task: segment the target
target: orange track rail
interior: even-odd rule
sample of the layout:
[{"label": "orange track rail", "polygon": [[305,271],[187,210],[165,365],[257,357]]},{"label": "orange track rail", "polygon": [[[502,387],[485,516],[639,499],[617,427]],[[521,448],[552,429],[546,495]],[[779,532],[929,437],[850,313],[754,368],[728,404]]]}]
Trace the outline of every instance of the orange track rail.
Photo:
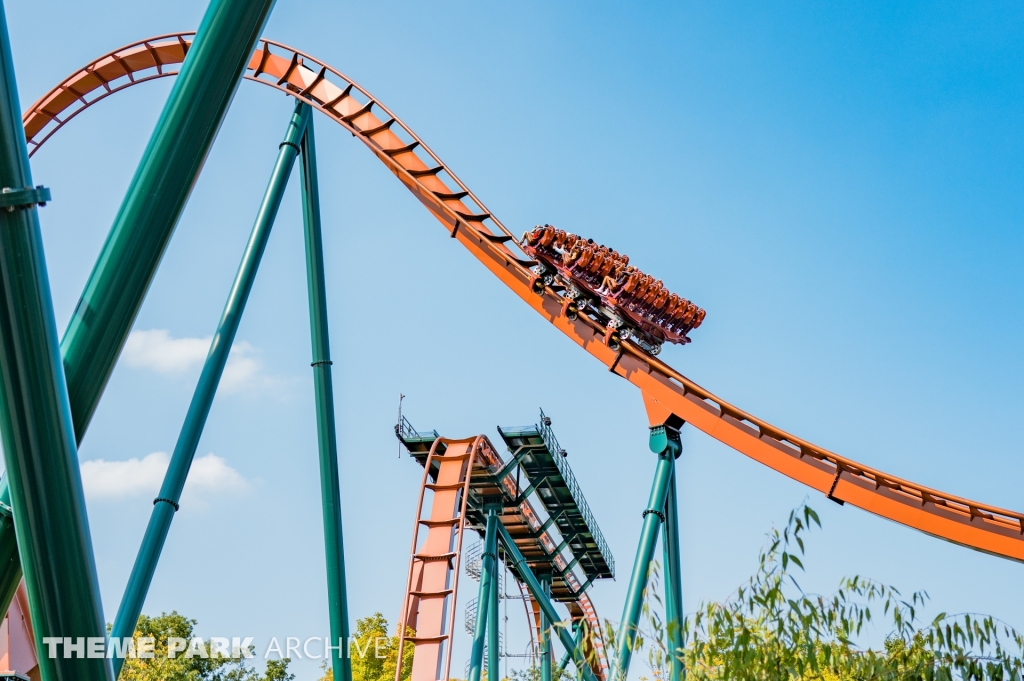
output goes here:
[{"label": "orange track rail", "polygon": [[[384,106],[353,81],[321,61],[279,43],[263,40],[252,58],[246,78],[267,84],[306,102],[354,134],[464,247],[531,307],[612,371],[637,386],[642,392],[653,424],[673,414],[727,445],[781,473],[829,496],[902,524],[967,547],[1024,562],[1024,514],[989,506],[931,489],[860,464],[783,431],[718,398],[661,361],[627,342],[616,352],[603,344],[605,330],[584,316],[572,322],[561,314],[562,298],[548,287],[539,295],[531,292],[531,262],[507,244],[516,238],[421,140]],[[183,32],[136,43],[104,56],[69,77],[29,109],[23,117],[32,154],[62,125],[93,103],[139,82],[174,74],[187,51],[193,34]]]},{"label": "orange track rail", "polygon": [[[405,600],[399,625],[399,644],[397,660],[401,660],[406,641],[416,646],[410,679],[424,681],[449,678],[456,603],[470,483],[474,465],[486,470],[487,459],[494,457],[486,440],[480,436],[464,440],[435,440],[425,463],[414,529]],[[424,500],[427,489],[432,491],[429,516],[424,516]],[[440,462],[436,480],[431,483],[430,472],[433,461]],[[444,455],[438,455],[436,451],[442,441],[449,446]],[[422,526],[428,528],[424,542],[418,543]],[[407,629],[416,632],[410,637]]]}]

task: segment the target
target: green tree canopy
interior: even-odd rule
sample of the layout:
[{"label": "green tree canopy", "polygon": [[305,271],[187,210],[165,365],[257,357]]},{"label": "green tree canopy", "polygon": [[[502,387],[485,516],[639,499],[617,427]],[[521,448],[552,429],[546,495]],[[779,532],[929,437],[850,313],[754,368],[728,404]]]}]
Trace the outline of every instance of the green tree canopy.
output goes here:
[{"label": "green tree canopy", "polygon": [[[140,637],[153,637],[156,641],[154,658],[126,658],[118,681],[294,681],[294,675],[288,673],[289,659],[268,662],[265,674],[261,674],[247,664],[245,659],[238,659],[177,655],[173,659],[168,656],[167,639],[173,637],[192,640],[197,622],[174,611],[155,617],[141,615],[134,634],[136,648]],[[204,643],[204,650],[209,655],[209,643]]]},{"label": "green tree canopy", "polygon": [[[793,570],[804,571],[805,535],[812,525],[820,526],[818,515],[805,504],[792,512],[784,531],[773,530],[759,555],[757,572],[725,602],[703,603],[694,615],[679,623],[660,621],[656,568],[645,604],[645,623],[636,647],[645,647],[655,677],[666,679],[669,654],[683,659],[688,681],[891,681],[1020,680],[1024,671],[1024,637],[1008,625],[986,615],[939,613],[930,623],[920,623],[920,612],[929,597],[921,591],[904,598],[896,588],[856,576],[842,580],[837,591],[826,596],[803,591]],[[881,650],[862,645],[857,641],[868,634],[867,625],[886,638]],[[679,650],[669,650],[665,642],[675,626],[681,626],[685,646]],[[606,623],[606,638],[614,640],[614,628]]]},{"label": "green tree canopy", "polygon": [[[381,613],[377,612],[371,616],[357,620],[355,634],[350,643],[350,656],[353,681],[394,681],[397,673],[399,638],[389,634],[389,624]],[[402,672],[401,681],[408,681],[411,675],[414,647],[412,643],[407,642],[402,653]],[[319,681],[333,681],[334,676],[328,659],[323,666],[325,673]],[[414,635],[412,629],[407,629],[407,636]]]}]

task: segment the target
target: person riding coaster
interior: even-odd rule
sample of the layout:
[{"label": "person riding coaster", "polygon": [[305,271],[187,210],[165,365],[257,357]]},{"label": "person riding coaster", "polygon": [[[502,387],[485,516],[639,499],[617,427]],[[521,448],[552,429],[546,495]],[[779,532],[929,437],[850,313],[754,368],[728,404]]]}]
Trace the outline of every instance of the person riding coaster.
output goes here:
[{"label": "person riding coaster", "polygon": [[[524,251],[541,263],[539,271],[547,284],[554,277],[561,280],[577,303],[571,309],[591,309],[591,316],[596,315],[601,324],[614,323],[618,329],[622,322],[638,328],[631,334],[645,351],[657,354],[662,342],[689,343],[686,333],[700,325],[706,313],[691,302],[669,291],[662,282],[630,265],[628,257],[608,247],[545,224],[524,233],[520,242]],[[581,292],[595,295],[601,301],[597,308],[592,305]],[[622,328],[619,333],[625,338],[629,336],[628,329]]]}]

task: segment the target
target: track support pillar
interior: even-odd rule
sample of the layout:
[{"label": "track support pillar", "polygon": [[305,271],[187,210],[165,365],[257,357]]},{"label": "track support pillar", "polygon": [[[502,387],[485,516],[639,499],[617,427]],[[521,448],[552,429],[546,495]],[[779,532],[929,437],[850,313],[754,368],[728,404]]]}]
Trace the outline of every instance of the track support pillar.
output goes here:
[{"label": "track support pillar", "polygon": [[44,640],[60,637],[64,641],[90,637],[103,639],[106,633],[65,376],[61,359],[37,210],[47,193],[43,188],[33,188],[5,12],[0,3],[0,210],[0,426],[16,539],[12,546],[10,531],[0,554],[8,558],[4,577],[6,608],[17,585],[17,563],[9,558],[18,550],[23,565],[41,676],[48,681],[71,679],[78,681],[112,681],[113,675],[109,659],[47,655]]},{"label": "track support pillar", "polygon": [[[194,40],[121,207],[60,344],[75,438],[80,444],[175,227],[272,8],[275,0],[211,0]],[[0,564],[0,585],[14,580],[13,563]],[[0,532],[0,557],[14,549]],[[7,609],[10,600],[0,601],[0,609]],[[19,109],[16,120],[20,129],[21,113]]]},{"label": "track support pillar", "polygon": [[[501,681],[501,668],[500,659],[501,649],[500,626],[500,602],[499,595],[501,587],[501,570],[497,555],[497,536],[495,536],[494,548],[495,554],[491,581],[487,614],[487,646],[488,668],[487,681]],[[500,520],[495,516],[496,522],[500,525]]]},{"label": "track support pillar", "polygon": [[[540,634],[539,638],[540,646],[540,681],[552,681],[552,652],[551,629],[553,624],[542,609],[540,616]],[[542,589],[546,597],[550,599],[551,576],[550,572],[542,572],[538,576]]]},{"label": "track support pillar", "polygon": [[4,608],[8,607],[11,602],[23,576],[16,538],[11,503],[9,485],[6,472],[0,476],[0,603],[5,604]]},{"label": "track support pillar", "polygon": [[327,575],[328,599],[331,637],[339,646],[331,651],[331,664],[336,681],[351,681],[351,662],[347,653],[349,629],[337,443],[325,278],[316,155],[313,123],[310,119],[301,142],[301,178],[308,291],[312,346],[312,363],[314,378]]},{"label": "track support pillar", "polygon": [[[132,636],[149,588],[195,454],[250,292],[303,137],[311,114],[310,106],[298,101],[291,119],[251,234],[211,345],[157,499],[138,555],[111,631],[111,637],[128,637]],[[115,673],[119,673],[124,659],[114,658]]]},{"label": "track support pillar", "polygon": [[658,456],[653,483],[647,507],[643,514],[643,525],[616,640],[616,667],[613,671],[612,681],[623,681],[627,676],[637,634],[640,614],[649,577],[653,555],[661,526],[664,521],[664,511],[669,490],[674,474],[674,462],[681,452],[681,445],[678,429],[666,425],[661,425],[650,428],[650,447]]},{"label": "track support pillar", "polygon": [[[487,521],[484,540],[484,551],[481,557],[481,576],[477,602],[477,609],[469,672],[467,681],[480,681],[484,656],[493,583],[497,581],[497,562],[498,528],[500,524],[498,513],[501,508],[497,505],[489,505],[485,508],[487,515]],[[489,669],[495,669],[488,659]]]},{"label": "track support pillar", "polygon": [[680,551],[677,502],[677,468],[674,468],[669,484],[665,507],[665,519],[662,538],[664,557],[664,572],[667,646],[669,653],[670,670],[669,681],[681,681],[684,672],[682,659],[683,641],[682,630],[683,606],[681,582]]},{"label": "track support pillar", "polygon": [[[560,661],[554,674],[554,678],[559,678],[573,658],[573,649],[567,649]],[[582,642],[581,627],[578,621],[573,621],[572,625],[573,639],[576,647],[580,647]]]}]

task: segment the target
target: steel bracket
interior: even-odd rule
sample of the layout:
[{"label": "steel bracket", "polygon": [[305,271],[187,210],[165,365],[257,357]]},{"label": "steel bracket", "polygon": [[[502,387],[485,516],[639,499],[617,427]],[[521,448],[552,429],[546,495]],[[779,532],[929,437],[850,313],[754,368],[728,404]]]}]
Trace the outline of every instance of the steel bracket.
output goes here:
[{"label": "steel bracket", "polygon": [[45,206],[47,202],[51,200],[50,190],[42,185],[34,187],[18,188],[4,187],[0,192],[0,208],[6,208],[7,212],[12,212],[16,209],[24,209],[36,206]]},{"label": "steel bracket", "polygon": [[650,428],[650,432],[649,445],[652,452],[662,455],[671,455],[677,459],[681,454],[682,448],[679,430],[667,425],[658,425]]}]

